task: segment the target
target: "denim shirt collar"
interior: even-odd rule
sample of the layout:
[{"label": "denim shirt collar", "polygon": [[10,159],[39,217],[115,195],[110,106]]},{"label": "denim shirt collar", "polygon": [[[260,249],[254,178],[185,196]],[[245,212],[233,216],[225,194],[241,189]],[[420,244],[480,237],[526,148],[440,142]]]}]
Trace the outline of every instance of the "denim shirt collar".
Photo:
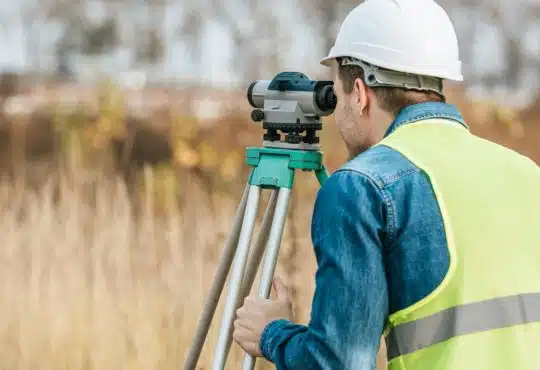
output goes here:
[{"label": "denim shirt collar", "polygon": [[406,124],[426,119],[441,118],[455,121],[469,129],[463,117],[455,105],[438,102],[426,102],[424,103],[414,104],[403,109],[394,120],[384,135],[385,137],[389,135],[399,127]]}]

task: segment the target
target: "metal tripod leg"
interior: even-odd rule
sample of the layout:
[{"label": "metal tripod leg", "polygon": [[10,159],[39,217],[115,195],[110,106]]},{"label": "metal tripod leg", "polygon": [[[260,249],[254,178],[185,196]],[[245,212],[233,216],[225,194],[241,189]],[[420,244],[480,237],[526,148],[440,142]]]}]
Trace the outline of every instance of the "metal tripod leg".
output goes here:
[{"label": "metal tripod leg", "polygon": [[[261,225],[258,237],[249,257],[244,275],[244,278],[242,284],[242,292],[239,304],[241,305],[244,298],[248,296],[253,284],[263,256],[268,239],[274,216],[278,194],[278,189],[273,190],[264,216]],[[226,354],[228,354],[231,346],[234,327],[231,326],[226,349]],[[236,310],[235,312],[235,318],[236,316]]]},{"label": "metal tripod leg", "polygon": [[251,240],[255,224],[261,190],[259,186],[250,185],[247,202],[247,206],[241,231],[233,268],[228,295],[225,306],[217,344],[215,350],[215,356],[212,369],[217,370],[221,370],[224,368],[227,356],[227,351],[229,339],[236,311],[241,299],[242,285]]},{"label": "metal tripod leg", "polygon": [[[259,297],[264,298],[269,298],[271,287],[279,252],[283,231],[285,225],[291,190],[287,188],[280,188],[276,208],[275,215],[270,233],[261,279],[259,291]],[[253,370],[255,365],[255,358],[247,353],[243,365],[243,370]]]},{"label": "metal tripod leg", "polygon": [[261,262],[269,236],[276,208],[276,204],[278,196],[278,190],[276,189],[272,191],[265,215],[264,215],[258,237],[252,251],[247,264],[246,271],[244,275],[242,297],[246,297],[249,293],[251,289]]},{"label": "metal tripod leg", "polygon": [[204,309],[197,326],[194,340],[189,352],[184,366],[184,370],[194,370],[200,355],[203,346],[224,286],[236,251],[247,204],[249,185],[246,184],[242,198],[237,210],[233,223],[232,229],[227,239],[210,293],[205,304]]}]

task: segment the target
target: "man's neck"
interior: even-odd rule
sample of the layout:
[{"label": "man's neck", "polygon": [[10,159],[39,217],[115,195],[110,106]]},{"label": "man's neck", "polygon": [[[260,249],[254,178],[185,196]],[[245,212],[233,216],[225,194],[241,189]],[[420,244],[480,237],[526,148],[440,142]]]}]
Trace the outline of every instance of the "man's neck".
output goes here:
[{"label": "man's neck", "polygon": [[374,114],[373,118],[374,122],[373,128],[372,137],[370,141],[371,146],[375,145],[384,139],[386,133],[394,121],[396,117],[389,113],[381,110],[377,110]]}]

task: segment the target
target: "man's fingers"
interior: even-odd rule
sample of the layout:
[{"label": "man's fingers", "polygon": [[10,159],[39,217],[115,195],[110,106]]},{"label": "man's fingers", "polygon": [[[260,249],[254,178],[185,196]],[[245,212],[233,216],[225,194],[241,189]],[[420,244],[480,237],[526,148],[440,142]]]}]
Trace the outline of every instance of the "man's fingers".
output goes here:
[{"label": "man's fingers", "polygon": [[238,318],[247,318],[253,316],[254,308],[256,304],[257,303],[253,301],[253,298],[246,298],[246,299],[243,306],[237,309],[236,314]]},{"label": "man's fingers", "polygon": [[246,298],[245,296],[243,307],[250,308],[255,306],[260,302],[260,298],[255,296],[247,296]]},{"label": "man's fingers", "polygon": [[240,329],[245,330],[250,332],[254,332],[256,328],[255,324],[253,319],[247,318],[239,318],[234,321],[234,327]]},{"label": "man's fingers", "polygon": [[233,333],[233,338],[236,342],[242,346],[248,341],[249,336],[249,332],[245,329],[242,327],[237,327],[235,324],[235,329]]},{"label": "man's fingers", "polygon": [[251,330],[250,330],[246,328],[242,325],[235,322],[235,329],[233,333],[233,338],[238,341],[244,341],[251,336],[252,336]]},{"label": "man's fingers", "polygon": [[250,341],[237,341],[237,342],[242,349],[246,352],[253,356],[258,357],[260,356],[260,353],[258,344],[254,342]]},{"label": "man's fingers", "polygon": [[244,351],[249,353],[254,356],[260,356],[259,345],[253,338],[253,334],[248,330],[242,327],[238,327],[233,333],[233,338],[240,346]]},{"label": "man's fingers", "polygon": [[239,318],[245,317],[246,313],[246,309],[245,306],[243,306],[236,310],[236,316]]},{"label": "man's fingers", "polygon": [[254,296],[249,296],[244,299],[244,303],[242,307],[237,310],[237,315],[244,315],[242,316],[252,315],[258,313],[262,307],[268,306],[268,304],[271,304],[270,300]]}]

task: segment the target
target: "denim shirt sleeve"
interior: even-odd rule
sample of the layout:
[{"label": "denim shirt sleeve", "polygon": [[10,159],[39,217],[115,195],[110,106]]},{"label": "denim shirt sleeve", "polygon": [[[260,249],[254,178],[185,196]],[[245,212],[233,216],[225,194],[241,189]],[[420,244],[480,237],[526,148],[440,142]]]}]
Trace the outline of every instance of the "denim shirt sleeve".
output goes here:
[{"label": "denim shirt sleeve", "polygon": [[340,170],[327,179],[319,191],[315,204],[312,223],[312,238],[318,266],[315,278],[315,288],[310,322],[307,326],[280,320],[270,323],[265,329],[261,338],[260,347],[264,357],[275,364],[277,369],[374,369],[376,356],[388,311],[388,298],[382,246],[386,237],[385,226],[386,207],[383,196],[375,184],[362,174],[347,170]]}]

